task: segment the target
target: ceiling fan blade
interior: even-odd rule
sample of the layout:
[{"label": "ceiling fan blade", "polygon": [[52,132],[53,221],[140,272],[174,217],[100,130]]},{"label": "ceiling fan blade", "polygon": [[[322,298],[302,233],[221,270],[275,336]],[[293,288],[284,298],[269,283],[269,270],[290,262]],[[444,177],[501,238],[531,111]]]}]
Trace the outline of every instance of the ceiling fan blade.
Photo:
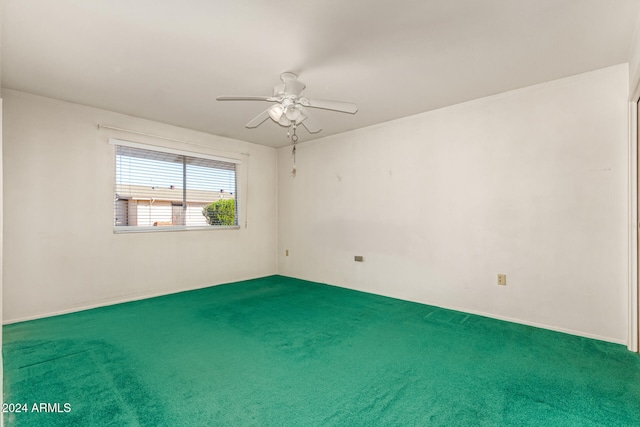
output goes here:
[{"label": "ceiling fan blade", "polygon": [[300,109],[304,117],[305,117],[301,123],[305,127],[309,133],[316,133],[321,132],[322,128],[319,122],[314,118],[313,119],[312,115],[302,106],[297,107]]},{"label": "ceiling fan blade", "polygon": [[257,127],[270,117],[269,114],[269,109],[267,109],[250,121],[244,126],[247,128],[255,128]]},{"label": "ceiling fan blade", "polygon": [[221,101],[272,101],[277,101],[277,99],[273,97],[263,96],[221,96],[216,98],[216,100]]},{"label": "ceiling fan blade", "polygon": [[306,101],[303,105],[307,107],[317,108],[330,110],[354,114],[358,111],[358,107],[352,103],[337,101],[330,100],[312,99],[306,99]]}]

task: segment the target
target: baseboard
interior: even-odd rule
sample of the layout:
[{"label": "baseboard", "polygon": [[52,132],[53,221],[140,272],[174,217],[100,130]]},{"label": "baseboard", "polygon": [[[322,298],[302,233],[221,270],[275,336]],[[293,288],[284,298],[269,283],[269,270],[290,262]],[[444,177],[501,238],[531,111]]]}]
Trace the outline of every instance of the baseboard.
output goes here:
[{"label": "baseboard", "polygon": [[[4,326],[5,325],[71,313],[118,304],[184,292],[230,283],[235,283],[233,282],[227,282],[179,290],[168,290],[155,293],[130,295],[111,300],[94,303],[79,307],[37,315],[3,321]],[[624,340],[620,340],[561,327],[504,316],[473,310],[466,309],[454,306],[448,306],[436,305],[440,308],[457,311],[510,322],[554,331],[587,338],[624,345],[629,344]],[[375,294],[386,297],[435,306],[434,304],[425,301],[411,300],[388,294]],[[373,292],[342,286],[323,283],[327,285],[340,287],[366,293],[374,294]],[[236,280],[239,281],[255,279],[260,277],[252,277]],[[307,279],[298,278],[302,281]],[[282,277],[293,277],[287,275]]]},{"label": "baseboard", "polygon": [[56,316],[74,313],[97,308],[147,299],[152,298],[186,292],[216,286],[264,277],[268,277],[271,275],[263,276],[243,278],[229,282],[224,282],[177,290],[171,290],[169,289],[152,293],[144,293],[119,296],[113,299],[104,300],[90,304],[85,305],[63,310],[56,311],[13,319],[3,320],[2,324],[6,325]]},{"label": "baseboard", "polygon": [[375,293],[360,289],[337,285],[327,284],[327,285],[340,287],[353,290],[387,297],[422,304],[429,305],[449,310],[452,310],[481,316],[494,319],[553,331],[581,337],[623,345],[628,347],[628,343],[623,339],[617,339],[581,331],[535,322],[479,311],[453,306],[437,305],[431,302],[414,299],[405,298],[389,294]]},{"label": "baseboard", "polygon": [[[619,344],[627,346],[626,340],[619,340],[594,334],[584,332],[535,322],[514,318],[476,311],[470,310],[465,310],[457,308],[449,308],[452,310],[460,311],[468,313],[510,322],[534,327],[542,329],[545,329],[581,337]],[[448,309],[448,307],[442,307]]]}]

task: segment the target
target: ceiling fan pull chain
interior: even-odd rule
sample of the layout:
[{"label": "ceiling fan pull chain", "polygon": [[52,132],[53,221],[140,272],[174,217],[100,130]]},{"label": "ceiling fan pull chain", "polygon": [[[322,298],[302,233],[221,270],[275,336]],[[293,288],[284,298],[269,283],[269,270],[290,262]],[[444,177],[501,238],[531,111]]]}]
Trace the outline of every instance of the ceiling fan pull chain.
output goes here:
[{"label": "ceiling fan pull chain", "polygon": [[291,135],[291,140],[293,144],[292,152],[293,160],[293,167],[291,172],[291,176],[295,178],[297,170],[296,169],[296,144],[298,140],[298,137],[296,133],[296,126],[295,124],[291,127],[293,127],[293,135]]}]

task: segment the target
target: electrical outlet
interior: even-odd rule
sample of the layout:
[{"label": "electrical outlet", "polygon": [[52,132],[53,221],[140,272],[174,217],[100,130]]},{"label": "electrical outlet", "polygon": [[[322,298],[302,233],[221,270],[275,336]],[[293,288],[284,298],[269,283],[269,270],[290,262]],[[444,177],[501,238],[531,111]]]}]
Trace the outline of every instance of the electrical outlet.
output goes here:
[{"label": "electrical outlet", "polygon": [[354,261],[359,262],[363,262],[364,260],[363,256],[354,256]]},{"label": "electrical outlet", "polygon": [[285,256],[289,256],[289,251],[288,248],[285,252]]},{"label": "electrical outlet", "polygon": [[506,286],[506,274],[498,274],[498,285]]}]

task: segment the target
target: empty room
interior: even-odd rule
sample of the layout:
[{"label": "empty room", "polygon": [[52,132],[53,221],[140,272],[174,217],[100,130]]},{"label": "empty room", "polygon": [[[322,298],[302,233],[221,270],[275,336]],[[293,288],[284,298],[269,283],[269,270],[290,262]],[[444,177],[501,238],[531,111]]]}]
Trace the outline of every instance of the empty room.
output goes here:
[{"label": "empty room", "polygon": [[638,133],[640,89],[640,0],[624,0],[235,1],[5,0],[1,4],[1,305],[2,425],[17,426],[640,426],[640,385],[638,261]]}]

